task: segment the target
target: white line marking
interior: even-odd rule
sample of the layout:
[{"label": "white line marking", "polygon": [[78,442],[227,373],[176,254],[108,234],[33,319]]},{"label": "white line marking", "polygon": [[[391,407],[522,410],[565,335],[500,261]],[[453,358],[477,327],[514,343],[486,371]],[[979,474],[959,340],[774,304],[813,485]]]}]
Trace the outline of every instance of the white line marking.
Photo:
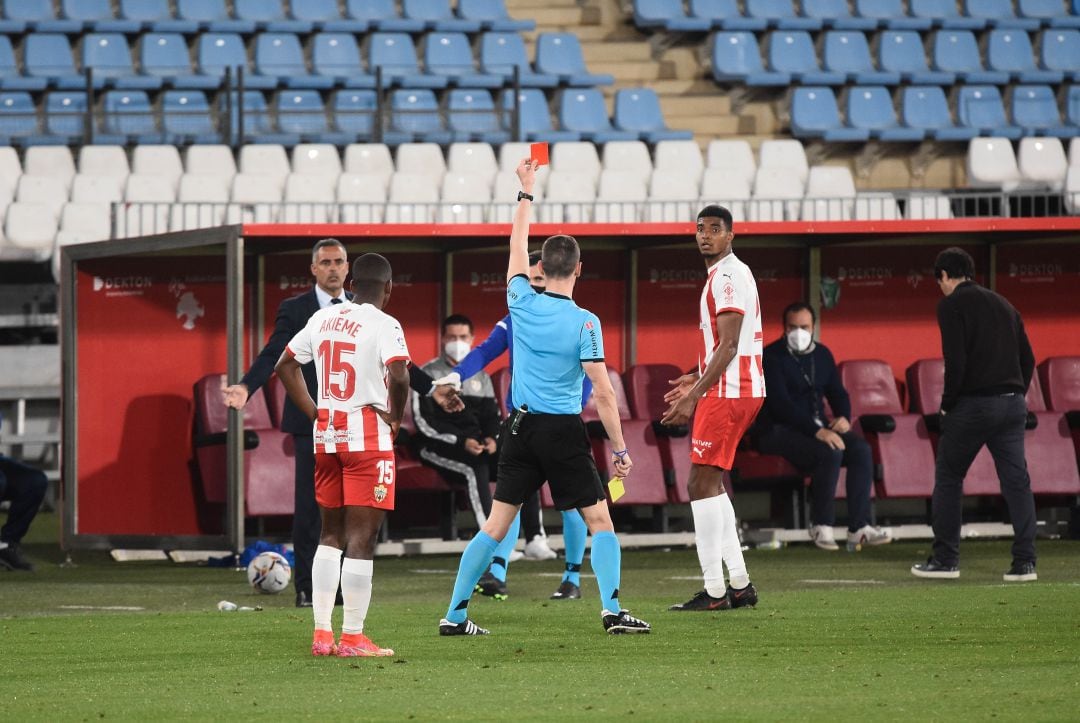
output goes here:
[{"label": "white line marking", "polygon": [[809,584],[837,584],[856,585],[867,584],[874,585],[885,584],[884,581],[874,580],[840,579],[804,579],[797,582]]},{"label": "white line marking", "polygon": [[456,574],[457,570],[447,569],[413,569],[408,572],[419,574],[447,574],[452,575]]},{"label": "white line marking", "polygon": [[147,608],[135,606],[100,606],[78,605],[60,605],[59,609],[76,610],[92,610],[115,611],[143,611]]}]

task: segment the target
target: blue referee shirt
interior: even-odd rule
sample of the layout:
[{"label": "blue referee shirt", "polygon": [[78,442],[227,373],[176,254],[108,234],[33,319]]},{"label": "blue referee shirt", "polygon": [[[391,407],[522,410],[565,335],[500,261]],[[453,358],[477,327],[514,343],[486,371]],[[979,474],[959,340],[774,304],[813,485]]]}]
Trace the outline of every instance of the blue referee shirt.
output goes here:
[{"label": "blue referee shirt", "polygon": [[507,290],[507,301],[514,329],[514,357],[512,361],[511,395],[516,405],[524,405],[532,412],[552,414],[580,414],[582,409],[582,385],[585,374],[581,363],[605,360],[600,320],[592,313],[579,307],[568,297],[546,292],[539,295],[531,288],[528,277],[522,274],[511,278]]}]

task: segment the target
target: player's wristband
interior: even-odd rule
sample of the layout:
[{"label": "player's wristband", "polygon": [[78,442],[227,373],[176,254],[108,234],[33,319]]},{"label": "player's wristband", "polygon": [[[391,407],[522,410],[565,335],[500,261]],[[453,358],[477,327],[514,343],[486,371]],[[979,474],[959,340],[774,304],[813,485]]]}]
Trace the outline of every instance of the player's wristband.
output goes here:
[{"label": "player's wristband", "polygon": [[628,448],[621,451],[612,451],[613,456],[617,457],[621,460],[625,458],[628,454]]},{"label": "player's wristband", "polygon": [[527,193],[523,191],[519,191],[517,195],[517,199],[520,203],[521,200],[527,200],[533,203],[534,199],[532,194]]}]

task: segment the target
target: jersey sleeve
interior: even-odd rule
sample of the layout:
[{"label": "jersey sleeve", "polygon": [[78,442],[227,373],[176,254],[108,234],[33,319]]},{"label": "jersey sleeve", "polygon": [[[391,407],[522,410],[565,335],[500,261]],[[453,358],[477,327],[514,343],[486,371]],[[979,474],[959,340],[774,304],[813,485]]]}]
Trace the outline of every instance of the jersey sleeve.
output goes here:
[{"label": "jersey sleeve", "polygon": [[519,308],[529,300],[536,295],[529,282],[529,278],[523,274],[517,274],[508,282],[507,291],[507,300],[508,308]]},{"label": "jersey sleeve", "polygon": [[727,312],[734,312],[745,315],[748,311],[749,301],[751,297],[749,285],[750,281],[747,274],[739,270],[733,270],[731,273],[719,271],[713,275],[712,286],[711,290],[715,304],[716,314]]},{"label": "jersey sleeve", "polygon": [[592,312],[586,312],[580,331],[579,342],[579,358],[581,362],[589,362],[604,361],[603,339],[600,321]]},{"label": "jersey sleeve", "polygon": [[315,319],[319,315],[315,314],[301,330],[290,340],[286,346],[286,352],[290,354],[299,364],[304,365],[310,363],[313,359],[314,355],[312,338]]},{"label": "jersey sleeve", "polygon": [[381,326],[379,336],[379,356],[385,366],[395,361],[409,361],[410,357],[403,331],[400,324],[396,319],[387,318]]}]

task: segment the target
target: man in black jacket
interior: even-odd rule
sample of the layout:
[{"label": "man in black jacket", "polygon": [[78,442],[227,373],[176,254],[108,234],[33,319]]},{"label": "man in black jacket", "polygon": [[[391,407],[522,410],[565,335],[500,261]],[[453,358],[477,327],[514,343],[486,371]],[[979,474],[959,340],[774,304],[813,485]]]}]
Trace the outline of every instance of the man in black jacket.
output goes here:
[{"label": "man in black jacket", "polygon": [[[223,389],[225,405],[241,410],[251,395],[268,382],[285,346],[306,324],[310,317],[320,309],[352,297],[343,289],[349,268],[345,246],[337,239],[329,238],[318,241],[313,248],[311,270],[315,285],[312,290],[283,301],[279,306],[272,335],[240,382]],[[311,568],[321,529],[320,515],[314,492],[314,455],[312,423],[290,400],[286,398],[280,430],[295,436],[295,483],[293,541],[295,557],[294,576],[297,607],[311,607]],[[447,386],[434,390],[431,377],[410,364],[410,386],[421,394],[434,394],[440,402],[455,408],[461,404]],[[310,394],[316,397],[317,383],[315,367],[313,363],[302,366],[302,370]]]},{"label": "man in black jacket", "polygon": [[941,436],[938,444],[932,505],[933,553],[926,563],[913,565],[912,573],[919,578],[959,578],[959,547],[962,518],[963,480],[973,460],[985,443],[992,455],[1014,530],[1011,568],[1003,575],[1006,582],[1036,581],[1035,508],[1025,459],[1026,395],[1034,369],[1034,357],[1020,314],[1004,297],[974,283],[974,261],[966,251],[953,247],[938,254],[933,271],[944,297],[937,306],[945,370],[944,390],[941,405]]},{"label": "man in black jacket", "polygon": [[[840,549],[833,536],[835,493],[842,465],[847,467],[846,485],[848,514],[847,548],[853,551],[865,546],[891,543],[891,532],[871,525],[872,457],[870,447],[864,439],[850,430],[850,398],[841,383],[833,355],[823,344],[814,341],[816,315],[808,303],[794,302],[783,311],[785,336],[764,348],[762,362],[768,395],[755,427],[759,450],[764,453],[781,455],[801,471],[811,476],[811,518],[810,537],[819,548],[827,550]],[[828,400],[833,416],[828,420],[823,401]]]}]

